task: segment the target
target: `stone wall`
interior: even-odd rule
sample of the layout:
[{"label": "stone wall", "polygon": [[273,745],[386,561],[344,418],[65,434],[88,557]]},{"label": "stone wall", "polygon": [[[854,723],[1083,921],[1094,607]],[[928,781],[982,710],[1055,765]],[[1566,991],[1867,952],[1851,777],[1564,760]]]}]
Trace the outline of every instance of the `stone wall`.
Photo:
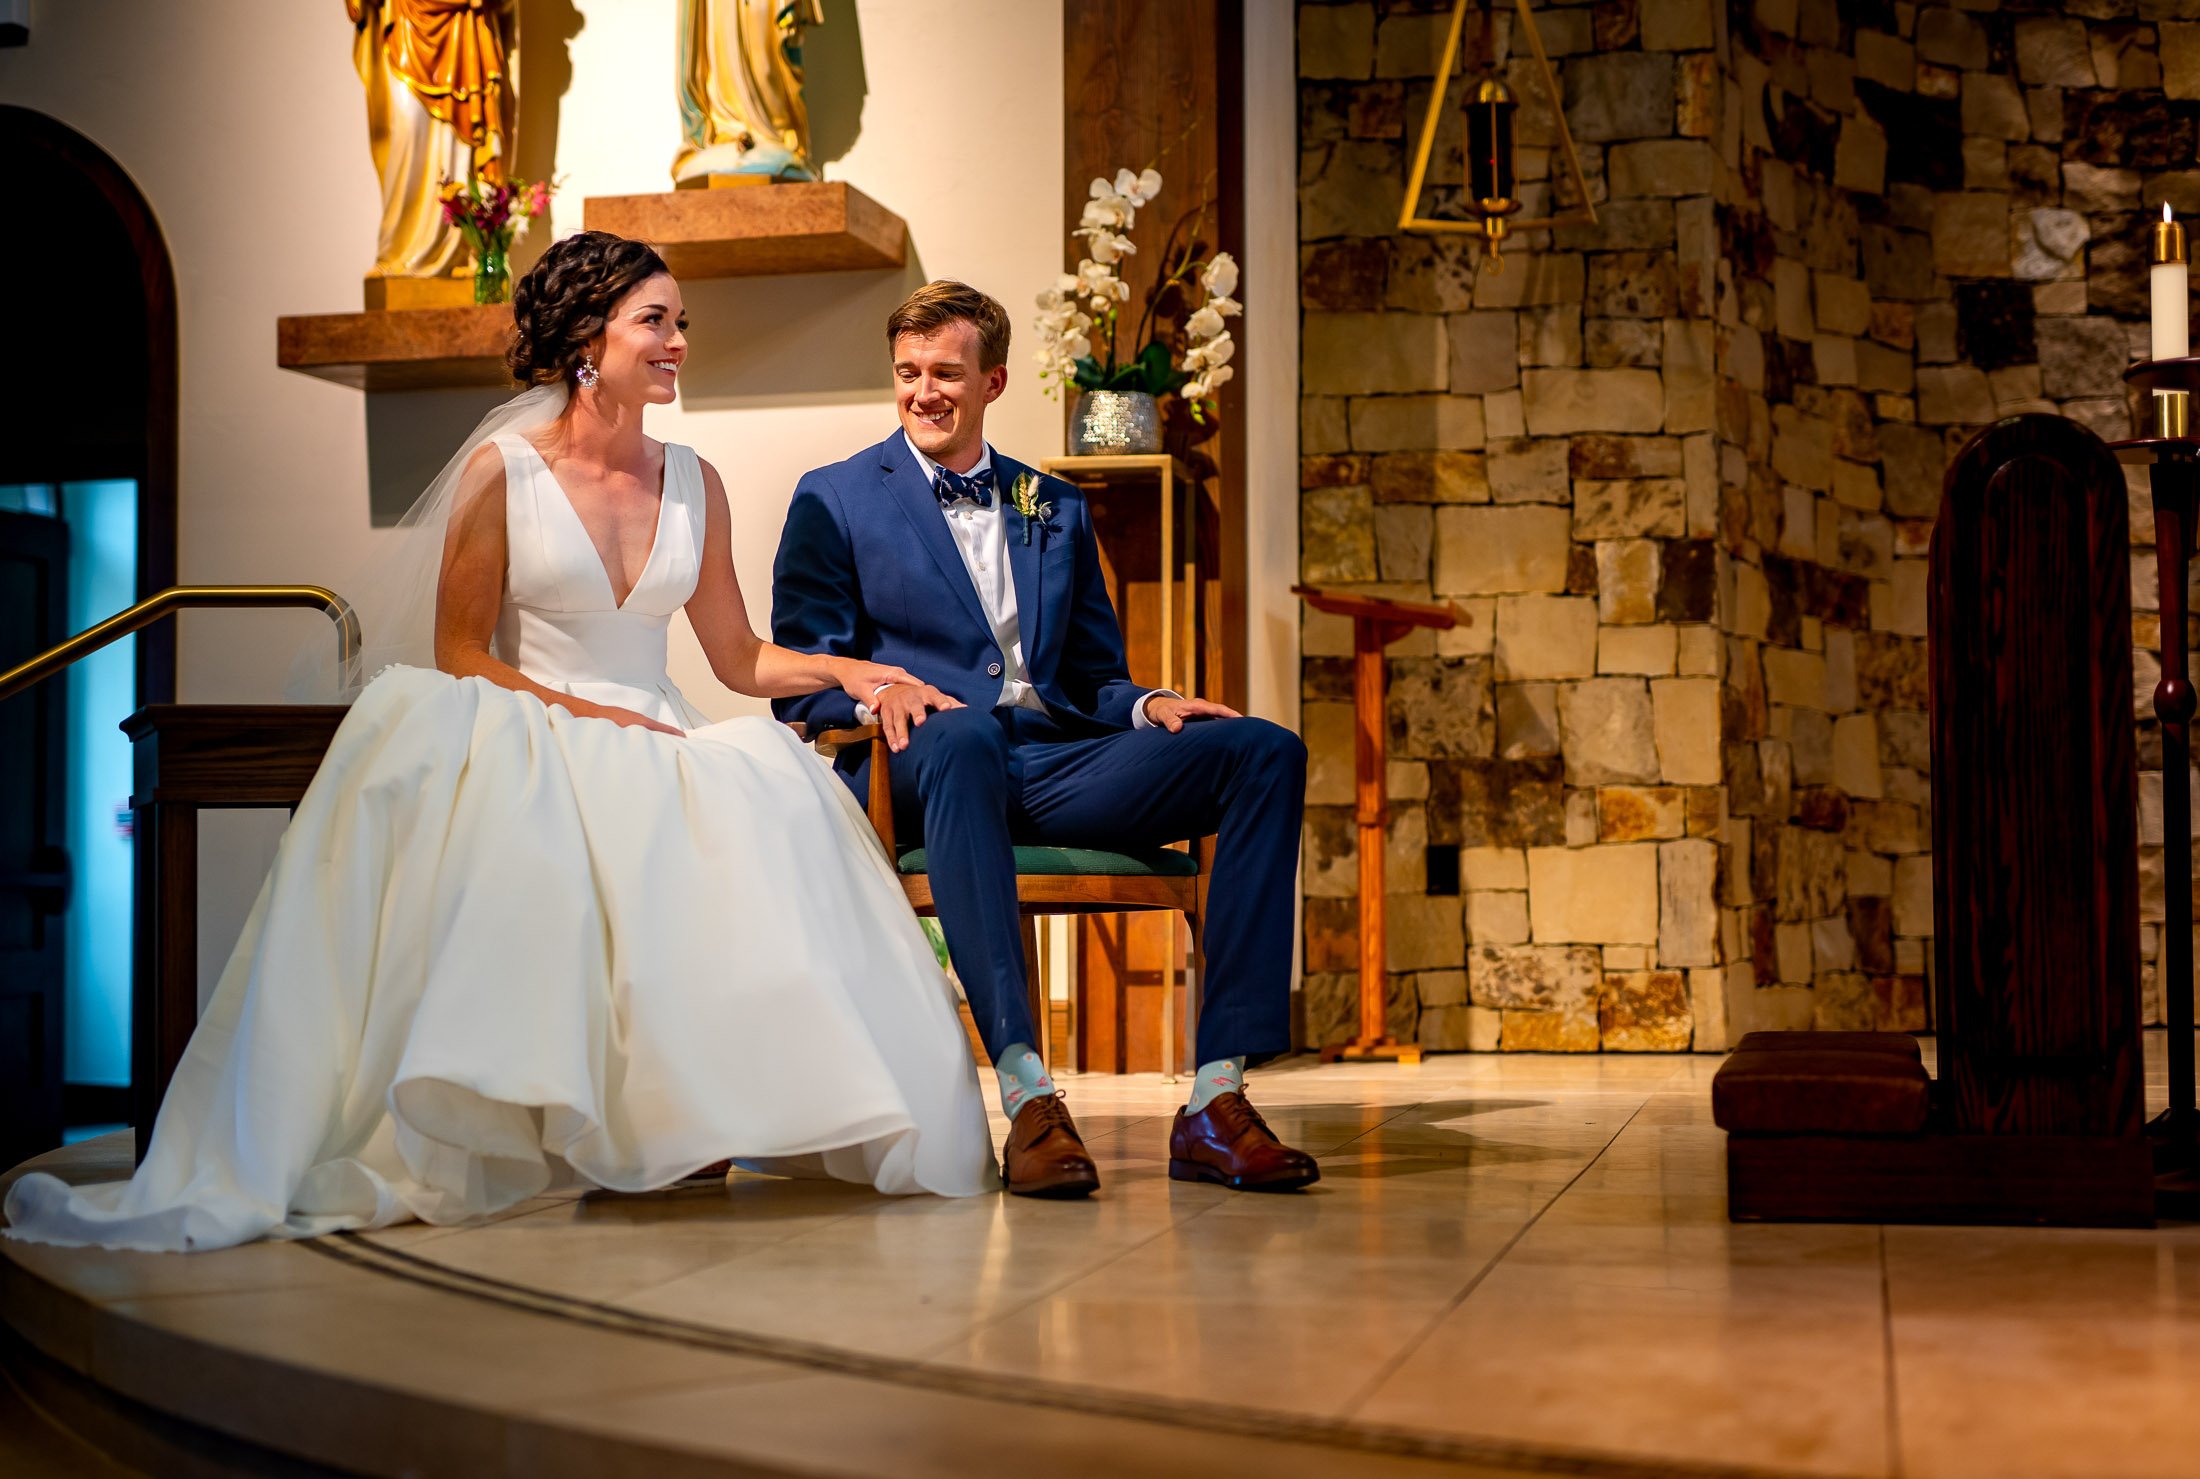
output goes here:
[{"label": "stone wall", "polygon": [[[1723,1040],[1716,880],[1723,829],[1717,593],[1718,465],[1714,434],[1715,126],[1723,88],[1709,3],[1542,10],[1538,26],[1577,100],[1569,116],[1601,225],[1542,234],[1493,272],[1473,238],[1396,232],[1411,150],[1426,105],[1450,7],[1346,3],[1301,6],[1303,576],[1310,582],[1457,602],[1470,618],[1459,630],[1405,639],[1391,649],[1389,913],[1392,1029],[1437,1047],[1571,1050],[1684,1048]],[[1305,727],[1311,750],[1306,914],[1307,1036],[1326,1043],[1353,1030],[1357,917],[1348,628],[1309,614],[1305,628]],[[1470,45],[1506,64],[1517,92],[1527,215],[1569,204],[1549,102],[1502,8],[1470,16]],[[1458,110],[1447,107],[1424,212],[1444,212],[1462,181]],[[1431,893],[1426,862],[1457,858],[1458,892]]]},{"label": "stone wall", "polygon": [[[1458,602],[1470,622],[1391,649],[1391,1028],[1440,1048],[1567,1049],[1719,1048],[1753,1026],[1926,1026],[1931,923],[1924,575],[1945,457],[1980,423],[2020,409],[2059,410],[2112,437],[2128,427],[2119,374],[2144,333],[2143,210],[2199,211],[2200,24],[2128,2],[2049,6],[1647,0],[1536,6],[1600,224],[1531,237],[1494,273],[1471,238],[1398,233],[1394,225],[1449,6],[1302,0],[1302,574],[1311,582]],[[1350,1035],[1356,982],[1348,630],[1310,613],[1304,631],[1309,776],[1306,1032],[1313,1043]],[[1502,7],[1470,13],[1470,41],[1506,68],[1517,93],[1529,214],[1568,202],[1547,105]],[[1456,109],[1447,109],[1423,213],[1444,214],[1461,180]],[[2142,777],[2149,955],[2160,915],[2158,784]],[[1459,893],[1431,893],[1429,869],[1457,848]],[[2139,582],[2136,643],[2151,644],[2151,587]],[[2139,495],[2134,542],[2152,537]]]},{"label": "stone wall", "polygon": [[[2025,411],[2060,412],[2110,439],[2131,434],[2122,371],[2146,347],[2145,211],[2200,208],[2193,150],[2200,74],[2200,4],[2086,0],[2074,5],[1966,3],[1959,6],[1782,0],[1732,7],[1721,199],[1725,251],[1720,296],[1721,548],[1727,560],[1726,776],[1732,821],[1723,937],[1750,972],[1729,994],[1730,1026],[1926,1027],[1932,919],[1925,595],[1929,540],[1946,460],[1985,421]],[[2141,737],[2147,958],[2159,935],[2159,738],[2143,705]],[[2133,496],[2135,644],[2153,645],[2150,520],[2141,478]],[[2140,654],[2140,694],[2151,691],[2155,664]]]}]

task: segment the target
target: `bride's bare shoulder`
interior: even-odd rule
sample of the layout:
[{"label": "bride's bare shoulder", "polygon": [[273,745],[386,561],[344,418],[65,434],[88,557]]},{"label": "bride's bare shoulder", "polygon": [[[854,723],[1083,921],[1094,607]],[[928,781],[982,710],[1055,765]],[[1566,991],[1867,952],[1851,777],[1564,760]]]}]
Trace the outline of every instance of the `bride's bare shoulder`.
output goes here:
[{"label": "bride's bare shoulder", "polygon": [[473,449],[460,473],[450,506],[447,542],[473,539],[486,529],[502,527],[507,489],[507,477],[504,455],[493,441]]},{"label": "bride's bare shoulder", "polygon": [[493,440],[478,445],[469,456],[463,475],[467,482],[478,486],[492,479],[502,482],[505,475],[503,449]]},{"label": "bride's bare shoulder", "polygon": [[501,504],[506,488],[507,477],[506,462],[502,449],[492,440],[474,449],[460,475],[456,492],[457,504],[460,509],[470,508],[486,497]]}]

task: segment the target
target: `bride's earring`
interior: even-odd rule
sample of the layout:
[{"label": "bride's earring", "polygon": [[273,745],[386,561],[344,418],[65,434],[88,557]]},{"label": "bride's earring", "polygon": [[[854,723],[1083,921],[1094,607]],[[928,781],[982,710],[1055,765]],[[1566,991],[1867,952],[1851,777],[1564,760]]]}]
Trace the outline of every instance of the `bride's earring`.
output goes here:
[{"label": "bride's earring", "polygon": [[577,382],[583,388],[591,388],[595,386],[599,377],[591,358],[584,352],[582,360],[575,372]]}]

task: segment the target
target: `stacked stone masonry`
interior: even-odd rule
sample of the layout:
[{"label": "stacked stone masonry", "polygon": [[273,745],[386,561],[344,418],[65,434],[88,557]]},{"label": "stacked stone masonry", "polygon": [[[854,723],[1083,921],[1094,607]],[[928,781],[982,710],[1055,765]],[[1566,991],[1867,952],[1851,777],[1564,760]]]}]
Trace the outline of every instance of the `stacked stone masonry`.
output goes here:
[{"label": "stacked stone masonry", "polygon": [[[1915,5],[1853,0],[1623,0],[1535,6],[1599,223],[1524,236],[1493,272],[1474,237],[1398,232],[1408,168],[1452,7],[1441,0],[1301,0],[1302,576],[1311,583],[1456,603],[1468,618],[1453,632],[1417,632],[1390,649],[1389,999],[1391,1031],[1439,1049],[1716,1051],[1754,1027],[1927,1027],[1932,927],[1925,603],[1928,545],[1946,459],[1981,423],[2022,410],[2061,412],[2110,437],[2129,434],[2122,371],[2145,337],[2144,213],[2200,213],[2200,0]],[[1356,1022],[1356,879],[1349,626],[1311,612],[1304,617],[1304,725],[1311,752],[1306,848],[1305,1007],[1311,1043],[1348,1038]],[[1494,60],[1516,91],[1525,214],[1578,207],[1545,93],[1508,5],[1469,10],[1469,57]],[[2159,948],[2159,745],[2144,698],[2154,682],[2150,517],[2141,480],[2132,487],[2147,959]],[[1460,114],[1447,105],[1421,209],[1460,214]],[[1457,850],[1458,894],[1428,892],[1430,850]]]}]

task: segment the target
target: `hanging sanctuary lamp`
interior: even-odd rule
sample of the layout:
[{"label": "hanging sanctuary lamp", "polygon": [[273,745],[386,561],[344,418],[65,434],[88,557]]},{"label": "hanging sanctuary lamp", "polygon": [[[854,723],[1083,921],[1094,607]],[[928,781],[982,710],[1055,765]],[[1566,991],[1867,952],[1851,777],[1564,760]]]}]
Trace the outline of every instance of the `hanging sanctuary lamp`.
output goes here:
[{"label": "hanging sanctuary lamp", "polygon": [[1458,58],[1469,0],[1457,0],[1418,141],[1399,226],[1402,231],[1478,234],[1484,238],[1490,271],[1502,271],[1501,248],[1507,237],[1567,225],[1594,225],[1596,217],[1547,54],[1526,0],[1516,0],[1520,34],[1525,36],[1555,118],[1563,158],[1582,205],[1577,211],[1515,222],[1524,204],[1519,197],[1514,125],[1518,102],[1510,86],[1493,72],[1472,83],[1464,103],[1464,122],[1467,204],[1473,219],[1433,218],[1419,213],[1429,160]]}]

